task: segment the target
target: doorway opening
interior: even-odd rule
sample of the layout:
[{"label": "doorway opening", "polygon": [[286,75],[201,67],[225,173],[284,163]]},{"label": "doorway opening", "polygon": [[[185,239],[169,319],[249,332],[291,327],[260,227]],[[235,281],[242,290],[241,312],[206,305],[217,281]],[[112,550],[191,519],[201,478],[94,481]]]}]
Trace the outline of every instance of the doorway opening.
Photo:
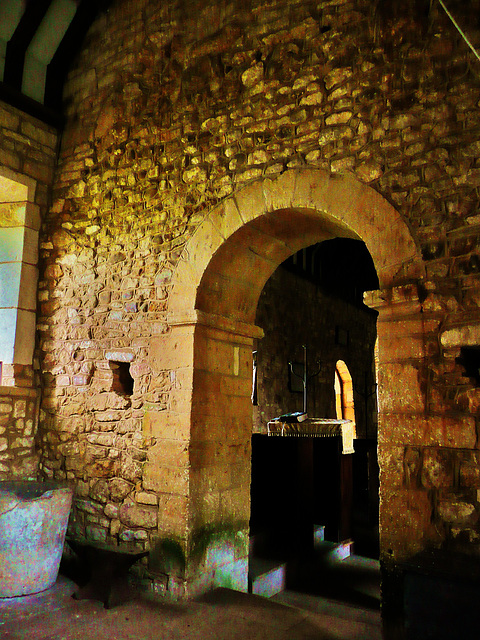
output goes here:
[{"label": "doorway opening", "polygon": [[[376,452],[376,437],[367,443],[367,434],[376,433],[377,413],[376,396],[371,396],[366,403],[362,397],[365,380],[375,380],[376,313],[363,304],[363,291],[378,288],[378,281],[370,254],[362,241],[337,238],[316,244],[298,252],[280,266],[266,283],[259,300],[256,322],[264,331],[265,337],[256,343],[256,404],[253,408],[251,511],[250,588],[255,594],[267,587],[257,585],[255,572],[266,568],[259,560],[269,560],[277,574],[276,582],[271,580],[267,591],[287,589],[324,592],[325,556],[344,559],[354,553],[367,551],[371,557],[378,559],[378,484],[368,474],[378,467],[365,465]],[[308,418],[347,420],[354,433],[358,422],[353,452],[346,454],[341,435],[332,428],[314,436],[273,438],[268,435],[266,424],[277,416],[301,410],[303,399],[300,387],[292,385],[286,363],[301,363],[304,346],[308,344],[308,356],[304,365],[308,382]],[[355,538],[361,524],[363,536],[357,551]],[[329,575],[329,584],[339,586]],[[370,511],[376,503],[376,516]],[[370,572],[367,579],[372,582],[374,575]]]},{"label": "doorway opening", "polygon": [[[263,288],[278,267],[299,251],[324,241],[363,240],[372,258],[380,289],[389,303],[392,287],[414,282],[424,274],[422,258],[408,228],[398,213],[382,196],[350,174],[330,174],[319,169],[300,168],[249,183],[216,206],[200,225],[184,247],[173,275],[167,315],[171,332],[154,340],[157,365],[174,376],[180,371],[183,383],[172,388],[167,412],[168,434],[181,425],[189,451],[188,465],[184,470],[188,477],[188,509],[175,527],[167,522],[159,526],[159,536],[166,539],[180,534],[183,547],[189,548],[202,538],[201,553],[189,562],[185,589],[190,595],[214,586],[229,586],[241,590],[247,589],[250,522],[252,415],[252,353],[270,337],[256,322],[256,312]],[[355,401],[357,438],[367,433],[374,440],[374,429],[364,419],[363,408],[377,398],[368,391],[375,374],[367,370],[357,374],[351,361],[339,353],[330,368],[325,366],[322,355],[309,348],[310,355],[323,365],[314,381],[323,390],[322,378],[329,377],[331,415],[335,415],[334,364],[340,358],[347,363],[358,388],[367,390],[365,401]],[[344,323],[339,321],[328,336],[339,347],[345,338]],[[339,274],[341,262],[333,244],[333,271]],[[293,356],[280,364],[281,374],[271,379],[289,380],[284,370]],[[309,410],[318,414],[325,399],[320,398],[309,405]],[[391,394],[391,380],[384,375],[382,395]],[[257,355],[257,370],[272,373],[276,365],[266,368]],[[276,402],[284,409],[281,396],[273,393],[272,414]],[[299,309],[303,306],[293,297],[291,307]],[[270,306],[271,314],[278,314],[278,304]],[[214,447],[215,456],[202,455]],[[405,377],[405,385],[413,384],[411,378]],[[353,341],[353,334],[347,335],[347,344]],[[347,291],[354,292],[347,280]]]}]

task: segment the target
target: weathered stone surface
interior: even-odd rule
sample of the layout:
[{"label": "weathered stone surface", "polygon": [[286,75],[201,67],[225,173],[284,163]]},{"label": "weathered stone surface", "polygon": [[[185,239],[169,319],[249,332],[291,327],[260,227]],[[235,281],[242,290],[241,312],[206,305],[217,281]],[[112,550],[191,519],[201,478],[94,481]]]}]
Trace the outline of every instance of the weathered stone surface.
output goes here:
[{"label": "weathered stone surface", "polygon": [[394,489],[381,496],[382,521],[381,536],[382,557],[388,562],[405,560],[423,549],[425,545],[437,543],[440,539],[439,532],[432,523],[432,505],[427,492],[423,490],[401,489]]},{"label": "weathered stone surface", "polygon": [[127,407],[130,403],[129,399],[114,392],[107,393],[100,393],[87,397],[87,409],[98,411],[104,411],[108,409],[119,409]]},{"label": "weathered stone surface", "polygon": [[425,400],[422,392],[421,383],[421,375],[419,369],[410,363],[391,363],[382,365],[379,371],[378,376],[380,392],[379,397],[379,401],[380,409],[385,412],[397,412],[401,413],[420,412],[423,410]]},{"label": "weathered stone surface", "polygon": [[463,454],[459,469],[459,478],[461,487],[466,488],[480,488],[480,457],[479,452],[473,451],[468,453]]},{"label": "weathered stone surface", "polygon": [[105,480],[97,480],[93,486],[92,485],[91,494],[92,497],[99,502],[104,503],[108,501],[110,493],[109,488],[108,482]]},{"label": "weathered stone surface", "polygon": [[157,526],[158,513],[157,509],[153,507],[141,506],[132,501],[127,501],[119,508],[119,518],[122,523],[129,527],[153,528]]},{"label": "weathered stone surface", "polygon": [[[39,468],[39,454],[36,449],[34,436],[36,432],[37,418],[34,413],[35,406],[32,400],[37,394],[30,388],[20,388],[0,387],[0,454],[7,456],[4,460],[0,469],[0,479],[6,480],[11,479],[36,479]],[[21,380],[19,375],[16,380]]]},{"label": "weathered stone surface", "polygon": [[124,499],[133,489],[133,487],[131,483],[121,478],[114,478],[109,481],[109,487],[111,498],[119,501]]},{"label": "weathered stone surface", "polygon": [[471,415],[465,415],[461,417],[453,418],[449,416],[401,415],[391,415],[379,416],[380,427],[379,438],[385,444],[402,443],[419,446],[433,446],[474,449],[476,440],[476,433],[475,418]]},{"label": "weathered stone surface", "polygon": [[422,485],[428,488],[445,488],[452,487],[454,481],[453,474],[453,470],[454,462],[452,454],[450,451],[430,449],[425,449],[423,456],[423,464],[421,476]]},{"label": "weathered stone surface", "polygon": [[441,335],[441,343],[446,348],[477,345],[480,343],[480,324],[474,323],[469,323],[469,324],[445,330]]},{"label": "weathered stone surface", "polygon": [[474,503],[462,500],[455,496],[449,498],[439,500],[438,508],[439,516],[446,522],[458,526],[467,526],[476,523],[478,520],[478,514]]}]

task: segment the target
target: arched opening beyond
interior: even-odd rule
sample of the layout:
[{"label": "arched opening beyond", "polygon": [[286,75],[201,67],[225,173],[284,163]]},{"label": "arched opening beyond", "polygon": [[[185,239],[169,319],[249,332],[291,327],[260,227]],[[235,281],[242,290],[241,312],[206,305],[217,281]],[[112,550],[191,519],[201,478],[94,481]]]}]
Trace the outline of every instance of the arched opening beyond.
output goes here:
[{"label": "arched opening beyond", "polygon": [[355,414],[352,377],[346,363],[340,360],[336,363],[335,372],[335,382],[336,410],[337,418],[350,420],[355,424]]},{"label": "arched opening beyond", "polygon": [[274,179],[266,179],[250,184],[215,208],[199,227],[185,247],[173,277],[168,313],[171,327],[169,357],[163,357],[163,367],[182,371],[183,388],[172,391],[170,416],[189,424],[189,509],[186,536],[195,539],[199,531],[234,532],[235,552],[226,560],[225,553],[210,554],[212,582],[246,590],[247,570],[252,413],[251,398],[252,350],[254,339],[262,337],[262,330],[253,324],[260,293],[269,277],[284,260],[302,248],[334,237],[360,239],[365,243],[374,261],[381,289],[416,280],[422,275],[422,261],[406,225],[392,206],[373,190],[349,175],[333,176],[318,170],[291,170]]}]

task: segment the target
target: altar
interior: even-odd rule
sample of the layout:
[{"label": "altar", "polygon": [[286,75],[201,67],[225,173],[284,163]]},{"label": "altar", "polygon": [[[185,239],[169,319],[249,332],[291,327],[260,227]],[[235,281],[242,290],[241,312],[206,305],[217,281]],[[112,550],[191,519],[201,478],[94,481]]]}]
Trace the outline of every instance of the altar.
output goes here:
[{"label": "altar", "polygon": [[335,437],[340,436],[342,440],[342,454],[354,454],[355,425],[353,421],[344,419],[316,418],[310,418],[308,417],[300,422],[288,422],[278,419],[267,422],[267,432],[269,436],[290,437]]}]

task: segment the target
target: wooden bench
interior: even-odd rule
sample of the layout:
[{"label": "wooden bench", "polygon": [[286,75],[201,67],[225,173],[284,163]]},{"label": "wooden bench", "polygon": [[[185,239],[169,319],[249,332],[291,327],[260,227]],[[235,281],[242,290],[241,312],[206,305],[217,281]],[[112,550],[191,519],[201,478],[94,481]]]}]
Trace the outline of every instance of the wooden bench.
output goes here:
[{"label": "wooden bench", "polygon": [[139,560],[148,555],[149,551],[140,551],[126,547],[117,547],[95,542],[79,541],[67,539],[68,544],[77,556],[88,577],[88,581],[71,596],[78,600],[85,599],[94,599],[103,602],[105,608],[110,609],[131,599],[132,591],[128,581],[128,571]]}]

